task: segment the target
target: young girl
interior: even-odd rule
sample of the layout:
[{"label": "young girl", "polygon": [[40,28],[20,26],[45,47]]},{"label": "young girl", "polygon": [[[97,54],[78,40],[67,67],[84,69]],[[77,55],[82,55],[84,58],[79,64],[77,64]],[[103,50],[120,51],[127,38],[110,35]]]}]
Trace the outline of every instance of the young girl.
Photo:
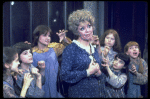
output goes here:
[{"label": "young girl", "polygon": [[[93,44],[95,44],[99,54],[100,59],[102,62],[100,62],[104,64],[104,61],[102,60],[106,59],[110,61],[108,61],[110,67],[112,67],[114,58],[117,53],[121,52],[121,45],[119,36],[116,30],[112,29],[107,29],[109,30],[106,30],[99,40],[98,36],[94,36],[92,40]],[[106,87],[105,89],[106,76],[108,75],[107,71],[105,67],[101,67],[101,70],[104,75],[100,78],[102,79],[98,81],[101,83],[99,84],[100,88],[100,90],[104,90],[100,92],[101,96],[101,98],[103,98],[107,97],[107,92],[105,92]],[[104,86],[101,86],[102,85]]]},{"label": "young girl", "polygon": [[4,47],[3,50],[3,97],[6,98],[16,98],[20,97],[24,98],[26,94],[28,87],[29,89],[30,84],[33,79],[29,73],[25,73],[24,77],[23,86],[21,89],[21,91],[20,96],[15,93],[14,82],[15,84],[15,78],[12,77],[11,72],[14,72],[18,74],[19,75],[18,65],[20,64],[18,58],[18,54],[16,50],[10,47]]},{"label": "young girl", "polygon": [[77,40],[73,40],[72,44],[68,45],[64,50],[63,54],[62,55],[62,61],[60,73],[60,76],[63,81],[67,82],[69,86],[68,93],[68,97],[71,98],[91,98],[95,97],[99,98],[100,96],[100,92],[98,87],[98,79],[101,74],[100,67],[100,62],[97,50],[90,44],[91,39],[92,39],[94,28],[94,18],[91,13],[92,12],[83,9],[81,10],[79,10],[75,11],[69,15],[68,22],[69,28],[73,33],[75,35],[78,37]]},{"label": "young girl", "polygon": [[51,30],[48,26],[42,25],[40,25],[36,27],[33,33],[33,46],[32,50],[33,54],[33,65],[37,67],[38,61],[45,61],[45,65],[46,65],[44,73],[45,77],[46,78],[45,83],[42,87],[42,88],[45,92],[44,97],[47,98],[57,98],[62,97],[60,93],[57,92],[57,86],[56,80],[57,82],[58,68],[59,64],[58,63],[57,57],[61,55],[65,46],[66,46],[71,43],[71,40],[67,39],[65,35],[65,31],[64,30],[60,31],[62,30],[58,31],[61,32],[56,34],[59,36],[60,40],[61,43],[55,43],[57,42],[50,43],[51,39]]},{"label": "young girl", "polygon": [[129,78],[128,85],[127,94],[127,98],[137,98],[141,97],[141,90],[140,85],[146,84],[148,80],[148,67],[146,61],[141,58],[141,54],[140,47],[138,43],[134,41],[131,41],[127,43],[124,48],[124,53],[125,53],[129,56],[131,61],[129,67]]},{"label": "young girl", "polygon": [[[103,34],[100,39],[100,43],[101,49],[100,47],[101,52],[100,55],[102,59],[104,58],[103,55],[104,56],[108,58],[109,60],[110,66],[112,66],[114,57],[117,53],[121,52],[121,44],[119,36],[116,30],[112,29],[107,29],[109,30],[106,30],[104,34]],[[105,49],[107,49],[108,48],[109,52],[108,50],[108,53],[105,54],[104,51],[105,53]],[[108,47],[106,48],[107,45]]]},{"label": "young girl", "polygon": [[127,74],[123,72],[123,69],[127,69],[128,66],[130,62],[130,59],[126,54],[122,53],[118,53],[115,57],[112,68],[111,69],[108,63],[108,60],[104,59],[104,60],[106,63],[107,64],[102,64],[102,66],[105,66],[107,70],[108,74],[107,78],[106,79],[106,91],[107,95],[106,98],[125,98],[124,86],[127,80]]},{"label": "young girl", "polygon": [[20,43],[16,43],[13,47],[17,49],[20,63],[20,65],[19,69],[23,69],[23,71],[24,69],[23,74],[17,76],[16,86],[17,88],[16,92],[19,94],[21,90],[20,90],[23,86],[22,84],[25,72],[26,73],[30,73],[34,79],[33,80],[31,83],[31,84],[28,89],[26,96],[28,98],[40,98],[41,96],[41,99],[44,95],[44,91],[42,89],[42,79],[43,79],[40,73],[39,73],[37,68],[36,68],[32,65],[33,59],[31,49],[31,44],[29,44],[22,42],[18,42]]}]

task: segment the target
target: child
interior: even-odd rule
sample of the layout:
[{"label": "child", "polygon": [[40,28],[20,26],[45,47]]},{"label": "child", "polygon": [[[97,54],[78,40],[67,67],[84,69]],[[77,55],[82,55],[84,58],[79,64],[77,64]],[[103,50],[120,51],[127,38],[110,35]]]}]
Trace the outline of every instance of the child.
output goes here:
[{"label": "child", "polygon": [[[100,49],[102,52],[101,51],[100,56],[105,56],[105,54],[104,53],[106,48],[105,47],[105,46],[109,46],[107,48],[109,47],[109,50],[107,54],[106,55],[107,59],[108,57],[109,59],[110,66],[112,66],[114,57],[117,53],[121,52],[121,44],[119,36],[116,30],[112,29],[107,29],[109,30],[106,30],[104,34],[101,36],[100,41],[100,47],[101,45]],[[101,57],[102,59],[105,57]]]},{"label": "child", "polygon": [[102,64],[100,65],[105,66],[108,73],[108,77],[106,79],[106,85],[105,89],[106,87],[105,91],[107,95],[106,94],[106,98],[125,98],[124,87],[125,84],[127,80],[127,75],[121,71],[124,69],[127,67],[128,67],[129,63],[130,63],[130,59],[127,55],[122,53],[118,53],[115,57],[112,68],[110,70],[110,67],[108,63],[108,61],[109,60],[105,59],[104,60],[106,64]]},{"label": "child", "polygon": [[146,84],[148,80],[148,67],[146,61],[141,58],[141,54],[140,47],[138,43],[134,41],[131,41],[127,43],[124,48],[124,53],[125,53],[129,56],[131,61],[129,67],[129,78],[128,85],[127,94],[127,98],[138,98],[142,97],[141,94],[141,90],[140,85]]},{"label": "child", "polygon": [[23,86],[21,90],[20,96],[18,95],[16,95],[14,86],[15,80],[11,74],[11,72],[15,72],[15,73],[19,74],[18,65],[20,64],[18,58],[18,54],[16,50],[10,47],[4,47],[3,50],[3,97],[6,98],[20,98],[18,97],[22,98],[20,97],[24,98],[26,94],[28,87],[29,89],[30,84],[33,79],[29,73],[25,73],[24,78]]},{"label": "child", "polygon": [[60,43],[58,43],[54,42],[50,43],[51,39],[51,35],[52,31],[51,30],[48,26],[44,25],[38,25],[33,32],[33,46],[32,50],[33,54],[33,65],[36,66],[37,66],[38,62],[42,60],[45,61],[45,65],[46,65],[44,74],[46,79],[45,83],[42,87],[42,89],[46,92],[44,96],[44,98],[58,98],[62,97],[60,93],[57,92],[57,78],[59,66],[57,58],[62,54],[64,47],[71,43],[71,40],[67,39],[65,35],[66,31],[62,30],[58,31],[61,33],[57,33],[60,39]]},{"label": "child", "polygon": [[[99,54],[100,59],[102,62],[103,63],[105,62],[102,60],[106,59],[109,60],[108,63],[111,69],[111,66],[112,68],[114,58],[117,53],[121,52],[121,44],[119,36],[116,30],[112,29],[108,29],[108,31],[107,29],[101,37],[98,43],[98,39],[100,38],[96,37],[92,38],[95,40],[94,44],[95,44]],[[100,81],[102,85],[104,85],[105,86],[100,87],[100,90],[104,90],[102,91],[101,92],[101,98],[103,98],[107,97],[107,93],[105,91],[106,87],[105,89],[106,76],[108,75],[106,68],[102,66],[101,68],[101,72],[102,71],[104,75],[102,76]],[[101,86],[100,84],[99,87],[100,86]]]},{"label": "child", "polygon": [[17,88],[17,92],[19,95],[20,91],[20,90],[23,86],[22,84],[25,72],[26,73],[30,73],[34,79],[33,80],[31,83],[31,84],[28,89],[26,96],[28,98],[38,98],[43,97],[44,93],[44,91],[42,89],[42,77],[40,73],[38,73],[38,69],[36,68],[32,65],[33,59],[31,49],[31,44],[29,44],[22,42],[18,42],[20,43],[16,43],[13,47],[17,49],[20,63],[20,67],[19,68],[24,70],[23,73],[23,74],[17,76],[16,86]]}]

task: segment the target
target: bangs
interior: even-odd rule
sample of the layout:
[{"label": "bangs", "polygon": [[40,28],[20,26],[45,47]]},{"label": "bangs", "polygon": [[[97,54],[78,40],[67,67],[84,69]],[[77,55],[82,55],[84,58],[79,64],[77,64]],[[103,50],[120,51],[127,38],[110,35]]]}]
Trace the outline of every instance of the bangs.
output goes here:
[{"label": "bangs", "polygon": [[131,41],[130,43],[129,41],[128,45],[127,43],[128,47],[134,46],[138,46],[139,48],[139,44],[136,42]]},{"label": "bangs", "polygon": [[120,53],[116,55],[115,58],[116,60],[118,58],[124,61],[126,66],[127,65],[130,63],[130,59],[129,56],[123,53]]},{"label": "bangs", "polygon": [[20,43],[16,43],[13,47],[17,49],[18,53],[19,54],[20,54],[24,51],[30,49],[32,52],[31,45],[32,44],[28,44],[23,42],[18,42]]}]

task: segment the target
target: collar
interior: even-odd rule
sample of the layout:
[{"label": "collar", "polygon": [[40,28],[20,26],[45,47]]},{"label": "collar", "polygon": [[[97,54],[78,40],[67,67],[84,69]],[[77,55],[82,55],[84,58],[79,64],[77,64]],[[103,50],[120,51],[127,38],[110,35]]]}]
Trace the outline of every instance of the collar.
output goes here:
[{"label": "collar", "polygon": [[32,50],[33,54],[34,52],[41,53],[47,52],[49,49],[49,45],[48,48],[42,49],[44,50],[38,50],[40,49],[36,46],[37,47],[33,47]]},{"label": "collar", "polygon": [[[76,40],[71,41],[80,47],[80,48],[85,49],[77,40]],[[90,43],[88,44],[90,45],[92,54],[95,52],[93,45]]]},{"label": "collar", "polygon": [[118,72],[114,71],[113,66],[112,68],[112,72],[116,75],[120,75],[121,73],[121,71]]},{"label": "collar", "polygon": [[27,73],[32,71],[30,70],[34,67],[33,64],[30,64],[29,69],[29,71],[25,69],[21,68],[21,66],[17,68],[25,70],[24,73],[26,73],[27,71]]}]

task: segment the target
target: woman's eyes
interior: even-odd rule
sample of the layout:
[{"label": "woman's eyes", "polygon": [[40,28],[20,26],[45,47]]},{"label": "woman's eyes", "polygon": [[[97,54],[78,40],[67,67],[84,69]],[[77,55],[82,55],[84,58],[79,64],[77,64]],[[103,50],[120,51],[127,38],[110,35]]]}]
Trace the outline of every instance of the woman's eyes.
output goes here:
[{"label": "woman's eyes", "polygon": [[[80,29],[81,31],[85,30],[85,27],[81,27]],[[92,25],[88,24],[87,27],[87,28],[91,28]]]},{"label": "woman's eyes", "polygon": [[84,29],[84,27],[81,27],[80,30],[83,31]]}]

